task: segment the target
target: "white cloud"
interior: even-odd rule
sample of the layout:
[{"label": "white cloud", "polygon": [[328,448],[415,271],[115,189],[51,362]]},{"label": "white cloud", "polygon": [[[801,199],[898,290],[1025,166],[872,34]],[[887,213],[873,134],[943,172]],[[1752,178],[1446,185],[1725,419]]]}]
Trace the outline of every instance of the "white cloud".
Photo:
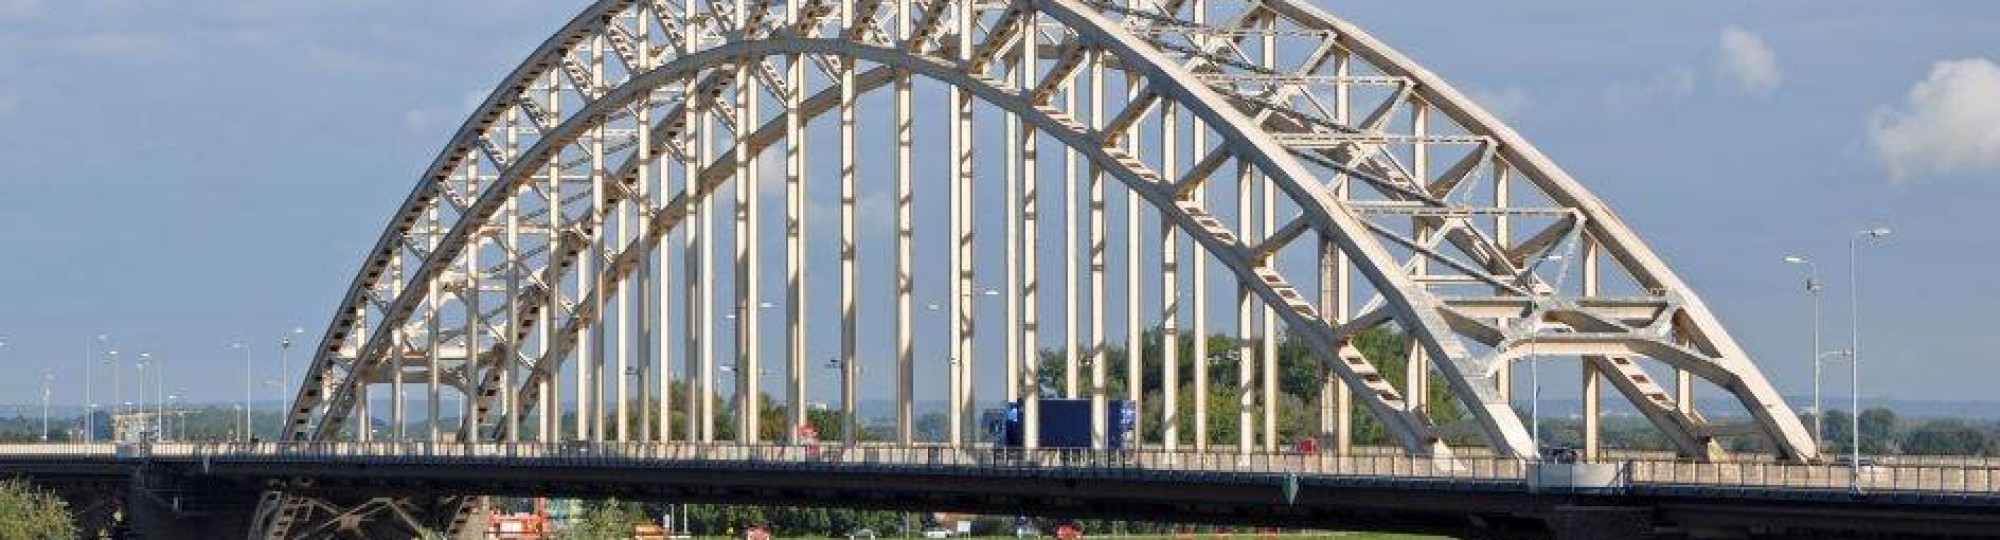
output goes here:
[{"label": "white cloud", "polygon": [[1758,35],[1736,27],[1727,27],[1722,29],[1719,36],[1720,57],[1718,68],[1723,75],[1735,81],[1745,92],[1758,96],[1769,96],[1783,83],[1783,76],[1774,52]]},{"label": "white cloud", "polygon": [[1519,119],[1521,115],[1531,108],[1532,104],[1531,98],[1526,91],[1518,87],[1509,87],[1496,91],[1489,91],[1481,89],[1471,89],[1471,96],[1473,100],[1486,110],[1501,119],[1511,121]]},{"label": "white cloud", "polygon": [[1923,177],[1968,174],[2000,175],[2000,66],[1987,58],[1941,61],[1934,64],[1927,78],[1914,84],[1906,94],[1902,103],[1878,107],[1869,120],[1870,141],[1894,182],[1905,183]]},{"label": "white cloud", "polygon": [[1695,90],[1697,78],[1694,69],[1684,65],[1677,65],[1666,71],[1658,73],[1644,81],[1620,83],[1608,88],[1605,93],[1605,102],[1612,108],[1623,109],[1650,102],[1663,101],[1678,101],[1688,98]]}]

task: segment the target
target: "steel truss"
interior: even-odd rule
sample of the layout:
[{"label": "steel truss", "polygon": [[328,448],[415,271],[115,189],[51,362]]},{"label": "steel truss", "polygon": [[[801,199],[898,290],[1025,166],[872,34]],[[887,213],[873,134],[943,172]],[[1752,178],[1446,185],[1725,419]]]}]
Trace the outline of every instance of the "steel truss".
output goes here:
[{"label": "steel truss", "polygon": [[[1359,29],[1301,0],[929,0],[601,0],[570,22],[503,80],[426,172],[370,253],[320,342],[288,417],[288,438],[457,442],[717,440],[726,426],[745,444],[805,423],[811,374],[812,288],[837,286],[835,372],[850,435],[863,369],[894,371],[896,441],[914,444],[918,285],[945,282],[947,299],[923,307],[948,313],[949,446],[976,444],[976,391],[1023,398],[1032,410],[1043,395],[1179,402],[1181,368],[1193,370],[1191,434],[1171,406],[1141,422],[1164,422],[1156,446],[1211,447],[1209,358],[1237,358],[1238,452],[1278,448],[1278,342],[1298,339],[1323,371],[1319,429],[1339,453],[1350,450],[1354,409],[1364,411],[1407,453],[1450,456],[1448,441],[1477,440],[1500,455],[1535,456],[1534,441],[1509,401],[1511,364],[1537,355],[1581,358],[1589,410],[1585,454],[1596,454],[1595,405],[1602,380],[1627,397],[1689,458],[1717,458],[1717,436],[1760,435],[1786,460],[1818,459],[1801,424],[1697,296],[1607,207],[1521,137],[1443,81]],[[320,537],[333,519],[359,512],[277,489],[267,494],[261,538]],[[974,361],[987,353],[975,299],[1005,296],[1003,381],[980,380]],[[862,249],[863,168],[888,186],[890,248]],[[728,375],[738,396],[761,390],[766,369],[781,375],[783,424],[767,431],[758,400],[736,399],[734,415],[718,413],[717,378]],[[1697,379],[1739,399],[1752,423],[1714,426],[1691,406]],[[1369,358],[1349,343],[1360,331],[1391,324],[1411,339],[1408,358]],[[1107,316],[1123,325],[1127,354],[1128,396],[1109,396]],[[946,208],[945,241],[919,245],[916,208]],[[782,245],[782,296],[766,297],[765,240]],[[837,280],[809,280],[810,248],[837,248]],[[766,366],[760,338],[770,314],[782,320],[780,366]],[[1443,383],[1466,418],[1440,423],[1430,385]],[[1036,350],[1061,347],[1064,377],[1045,386]],[[1234,321],[1235,351],[1209,350],[1215,321]],[[861,309],[892,314],[891,333],[863,335]],[[995,212],[1007,231],[999,258],[978,226],[992,221]],[[1392,384],[1377,367],[1391,361],[1428,375]],[[862,276],[862,256],[894,261],[891,276]],[[895,353],[881,365],[863,365],[863,339]],[[1060,277],[1061,309],[1043,306],[1045,277]],[[473,499],[447,498],[459,518],[403,521],[463,523]],[[814,204],[810,184],[837,182],[838,198]],[[890,294],[862,299],[862,279],[890,281]],[[811,213],[831,207],[838,226],[811,227]],[[890,129],[864,140],[866,119],[886,116]],[[372,515],[425,506],[385,498]],[[1143,348],[1141,329],[1158,325],[1163,347]],[[917,130],[949,133],[944,143],[917,142]],[[724,239],[734,253],[725,271],[714,258]],[[378,432],[372,407],[387,401],[387,427]],[[780,220],[763,217],[765,198],[780,199]],[[1235,291],[1233,314],[1210,309]],[[1671,393],[1649,370],[1672,370]],[[1174,384],[1145,386],[1149,368]],[[859,152],[894,158],[864,167]],[[406,430],[415,404],[425,429]],[[1046,234],[1061,235],[1061,250],[1044,247]],[[1061,267],[1037,259],[1054,250]]]}]

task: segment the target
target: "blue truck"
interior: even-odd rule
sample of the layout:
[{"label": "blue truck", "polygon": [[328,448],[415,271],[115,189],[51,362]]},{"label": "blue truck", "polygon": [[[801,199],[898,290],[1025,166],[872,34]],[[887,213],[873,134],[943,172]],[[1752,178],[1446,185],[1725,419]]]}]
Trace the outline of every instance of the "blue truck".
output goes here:
[{"label": "blue truck", "polygon": [[[1092,449],[1092,400],[1040,398],[1038,403],[1039,421],[1038,447],[1050,449]],[[1134,446],[1134,430],[1138,414],[1134,402],[1127,400],[1106,400],[1106,450],[1128,450]],[[996,449],[1016,449],[1024,447],[1024,402],[1018,401],[1009,404],[990,420],[989,428]]]}]

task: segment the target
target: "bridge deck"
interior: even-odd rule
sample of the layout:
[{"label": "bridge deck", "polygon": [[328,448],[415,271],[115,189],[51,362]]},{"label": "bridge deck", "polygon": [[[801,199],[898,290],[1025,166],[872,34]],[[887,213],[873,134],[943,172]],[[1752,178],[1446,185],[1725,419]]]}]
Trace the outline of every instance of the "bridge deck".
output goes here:
[{"label": "bridge deck", "polygon": [[1114,452],[862,445],[856,447],[666,443],[464,444],[401,443],[165,444],[140,445],[82,444],[0,446],[0,475],[107,483],[142,477],[167,478],[174,493],[254,493],[274,487],[337,498],[406,497],[452,493],[728,503],[907,508],[1003,513],[1484,535],[1495,538],[1546,538],[1492,534],[1496,530],[1533,530],[1576,508],[1633,508],[1657,522],[1812,538],[1833,534],[2000,536],[2000,468],[1977,465],[1881,465],[1851,479],[1847,468],[1766,463],[1706,463],[1634,460],[1605,465],[1608,481],[1579,483],[1547,482],[1549,465],[1502,458],[1163,451],[1154,449]]},{"label": "bridge deck", "polygon": [[[469,444],[406,442],[402,443],[265,443],[45,444],[0,446],[0,462],[12,468],[27,465],[169,462],[214,464],[253,463],[404,465],[469,465],[553,468],[609,466],[708,467],[875,471],[920,469],[927,472],[1002,475],[1030,472],[1076,475],[1247,477],[1283,477],[1390,485],[1452,485],[1527,490],[1531,464],[1517,459],[1479,456],[1444,457],[1171,451],[1003,450],[988,447],[788,445],[657,443],[487,443]],[[1853,498],[1858,492],[1876,500],[1897,499],[1949,504],[2000,504],[2000,467],[1980,463],[1865,465],[1859,475],[1840,465],[1800,465],[1754,462],[1714,463],[1650,459],[1616,461],[1619,470],[1611,488],[1619,493],[1779,499]]]}]

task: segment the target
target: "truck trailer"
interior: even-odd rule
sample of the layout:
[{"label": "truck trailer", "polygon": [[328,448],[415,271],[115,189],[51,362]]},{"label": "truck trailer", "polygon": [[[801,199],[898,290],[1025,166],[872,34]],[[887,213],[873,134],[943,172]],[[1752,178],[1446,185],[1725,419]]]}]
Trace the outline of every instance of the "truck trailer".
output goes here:
[{"label": "truck trailer", "polygon": [[[1038,405],[1038,447],[1050,449],[1092,449],[1092,399],[1068,399],[1040,398]],[[1104,425],[1106,430],[1105,449],[1110,450],[1126,450],[1135,447],[1134,432],[1138,414],[1134,402],[1127,400],[1106,400]],[[1008,403],[989,427],[996,448],[1018,449],[1024,446],[1025,401]]]}]

